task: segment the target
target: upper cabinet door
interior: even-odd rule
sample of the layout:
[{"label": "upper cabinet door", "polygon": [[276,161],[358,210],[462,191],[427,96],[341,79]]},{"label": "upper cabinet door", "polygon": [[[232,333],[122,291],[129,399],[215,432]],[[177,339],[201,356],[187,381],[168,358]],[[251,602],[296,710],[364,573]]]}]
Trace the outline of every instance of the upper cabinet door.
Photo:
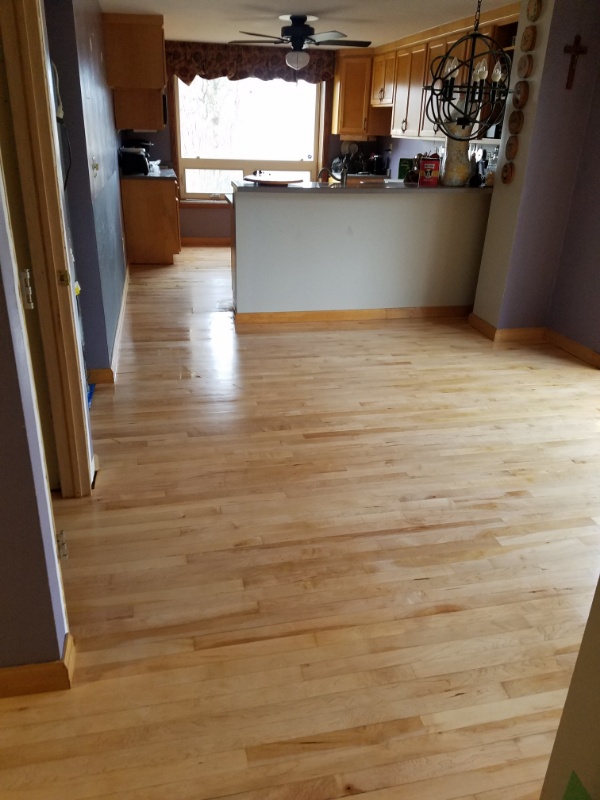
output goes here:
[{"label": "upper cabinet door", "polygon": [[392,136],[400,136],[404,135],[408,124],[407,119],[410,76],[411,62],[411,53],[408,51],[398,51],[396,55],[394,101],[392,119]]},{"label": "upper cabinet door", "polygon": [[368,115],[370,103],[370,92],[372,61],[370,56],[359,56],[340,59],[339,72],[336,76],[337,108],[337,115],[336,124],[333,132],[343,135],[365,136],[367,132]]},{"label": "upper cabinet door", "polygon": [[407,113],[406,116],[407,123],[405,133],[406,136],[418,136],[421,123],[421,116],[423,92],[425,77],[426,58],[427,44],[422,44],[411,50],[411,63]]},{"label": "upper cabinet door", "polygon": [[394,94],[395,52],[391,52],[386,54],[374,57],[373,62],[371,98],[371,105],[376,106],[390,106],[393,104]]},{"label": "upper cabinet door", "polygon": [[163,89],[166,84],[166,74],[163,27],[163,17],[159,15],[129,14],[103,14],[104,49],[107,83],[111,88],[130,89]]},{"label": "upper cabinet door", "polygon": [[[443,56],[447,50],[447,46],[445,38],[440,40],[433,40],[428,44],[427,55],[427,66],[424,78],[425,85],[430,85],[432,81],[432,75],[431,68],[433,63],[439,56]],[[434,138],[441,136],[438,127],[429,121],[426,115],[426,106],[430,96],[430,92],[425,91],[423,95],[422,118],[420,130],[421,136]]]},{"label": "upper cabinet door", "polygon": [[392,127],[392,136],[400,136],[415,137],[419,135],[421,116],[427,45],[424,43],[405,51],[398,51],[396,58],[395,88]]}]

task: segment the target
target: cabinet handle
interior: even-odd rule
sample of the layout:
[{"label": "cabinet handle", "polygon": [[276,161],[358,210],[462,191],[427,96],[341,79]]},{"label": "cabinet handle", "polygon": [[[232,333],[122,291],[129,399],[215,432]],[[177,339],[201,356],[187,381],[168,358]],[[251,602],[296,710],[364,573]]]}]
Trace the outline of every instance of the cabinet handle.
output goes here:
[{"label": "cabinet handle", "polygon": [[408,120],[404,119],[401,124],[401,128],[402,132],[405,132],[407,127],[407,121]]},{"label": "cabinet handle", "polygon": [[434,133],[437,133],[439,130],[439,125],[436,123],[434,123],[433,128]]},{"label": "cabinet handle", "polygon": [[379,99],[382,100],[383,100],[384,96],[384,90],[382,87],[379,91]]},{"label": "cabinet handle", "polygon": [[367,119],[365,116],[363,123],[363,128],[366,132],[367,126]]}]

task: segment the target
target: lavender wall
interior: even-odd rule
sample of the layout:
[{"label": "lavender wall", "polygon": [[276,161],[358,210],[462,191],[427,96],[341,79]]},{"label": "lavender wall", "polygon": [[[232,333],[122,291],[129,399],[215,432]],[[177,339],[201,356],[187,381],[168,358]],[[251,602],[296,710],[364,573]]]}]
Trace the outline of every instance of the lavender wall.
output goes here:
[{"label": "lavender wall", "polygon": [[[599,318],[600,296],[600,160],[597,153],[597,139],[600,128],[600,67],[596,63],[596,81],[590,104],[590,115],[576,179],[573,198],[556,280],[548,322],[550,328],[600,353],[600,331]],[[596,4],[597,17],[593,31],[600,35],[600,4]],[[597,62],[599,48],[597,44],[594,49]]]},{"label": "lavender wall", "polygon": [[[557,0],[551,24],[533,131],[510,264],[498,328],[538,327],[549,325],[549,306],[560,307],[573,295],[570,290],[578,279],[577,273],[565,274],[559,293],[555,282],[562,256],[571,210],[590,112],[593,105],[590,101],[600,62],[600,4],[595,0]],[[582,33],[590,53],[580,58],[573,89],[565,89],[569,60],[563,51],[565,43],[572,42],[576,33]],[[573,301],[571,312],[579,313]],[[563,326],[566,322],[564,313],[561,317]]]}]

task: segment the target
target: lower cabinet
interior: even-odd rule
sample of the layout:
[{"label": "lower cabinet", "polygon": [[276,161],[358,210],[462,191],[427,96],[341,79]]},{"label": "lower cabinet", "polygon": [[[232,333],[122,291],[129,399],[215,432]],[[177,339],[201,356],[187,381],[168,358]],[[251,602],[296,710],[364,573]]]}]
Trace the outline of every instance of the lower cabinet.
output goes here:
[{"label": "lower cabinet", "polygon": [[129,264],[173,264],[173,255],[181,251],[181,240],[180,236],[178,187],[176,179],[140,176],[121,178],[121,192],[126,251]]}]

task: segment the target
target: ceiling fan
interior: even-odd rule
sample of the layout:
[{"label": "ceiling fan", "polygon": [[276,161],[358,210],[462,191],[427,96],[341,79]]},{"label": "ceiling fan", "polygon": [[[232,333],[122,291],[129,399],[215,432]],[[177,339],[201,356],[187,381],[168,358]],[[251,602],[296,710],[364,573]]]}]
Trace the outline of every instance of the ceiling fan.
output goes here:
[{"label": "ceiling fan", "polygon": [[290,24],[282,26],[280,36],[244,31],[239,32],[245,35],[255,37],[259,40],[234,40],[229,44],[258,44],[291,45],[292,52],[287,54],[286,63],[294,69],[301,69],[309,63],[309,54],[303,51],[308,47],[323,45],[358,47],[368,47],[372,42],[366,41],[348,40],[345,34],[338,31],[331,31],[316,33],[313,27],[306,23],[317,21],[318,17],[305,15],[293,14],[289,15],[281,15],[279,19]]}]

